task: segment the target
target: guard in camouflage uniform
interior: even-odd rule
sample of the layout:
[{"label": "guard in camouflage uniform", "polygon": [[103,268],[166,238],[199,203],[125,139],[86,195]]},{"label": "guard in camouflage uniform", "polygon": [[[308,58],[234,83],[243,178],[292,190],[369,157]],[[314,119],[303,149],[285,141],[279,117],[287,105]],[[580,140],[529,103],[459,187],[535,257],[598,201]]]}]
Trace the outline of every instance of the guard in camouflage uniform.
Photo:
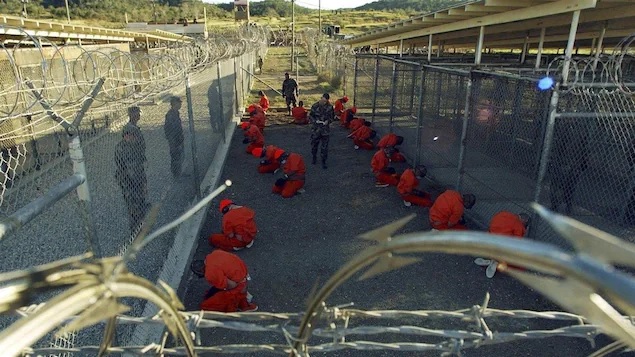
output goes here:
[{"label": "guard in camouflage uniform", "polygon": [[123,128],[122,134],[123,138],[115,148],[115,177],[121,188],[128,211],[130,231],[132,235],[136,235],[140,230],[149,205],[147,201],[147,179],[144,166],[146,161],[145,150],[145,145],[143,137],[139,129],[129,123]]},{"label": "guard in camouflage uniform", "polygon": [[179,97],[174,96],[170,100],[171,108],[165,116],[164,132],[169,145],[171,160],[171,172],[175,178],[180,176],[182,170],[184,146],[184,137],[181,118],[179,113],[182,103]]},{"label": "guard in camouflage uniform", "polygon": [[325,93],[319,101],[314,104],[311,108],[309,116],[309,120],[313,126],[312,129],[311,139],[312,153],[312,164],[316,164],[318,147],[321,142],[321,151],[320,151],[323,169],[327,169],[326,160],[327,160],[330,129],[330,124],[334,118],[334,111],[333,107],[329,102],[330,97],[328,93]]}]

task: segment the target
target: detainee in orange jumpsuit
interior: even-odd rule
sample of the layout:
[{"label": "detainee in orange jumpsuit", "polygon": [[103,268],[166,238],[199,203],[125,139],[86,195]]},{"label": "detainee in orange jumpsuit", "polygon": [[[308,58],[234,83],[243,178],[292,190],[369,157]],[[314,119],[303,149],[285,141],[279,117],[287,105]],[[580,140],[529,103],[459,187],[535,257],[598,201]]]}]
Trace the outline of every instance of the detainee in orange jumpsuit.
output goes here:
[{"label": "detainee in orange jumpsuit", "polygon": [[254,149],[258,148],[262,148],[264,145],[264,137],[256,125],[251,124],[247,122],[244,122],[240,124],[244,132],[244,138],[243,143],[245,144],[249,143],[246,149],[246,152],[251,154]]},{"label": "detainee in orange jumpsuit", "polygon": [[375,147],[374,142],[371,140],[376,137],[376,132],[370,128],[370,123],[366,122],[363,126],[347,136],[353,139],[354,145],[355,150],[361,149],[368,150],[373,150]]},{"label": "detainee in orange jumpsuit", "polygon": [[200,306],[201,310],[225,312],[235,312],[240,311],[244,312],[257,310],[258,306],[248,301],[251,296],[247,290],[248,286],[249,276],[247,267],[243,260],[233,254],[220,250],[215,250],[206,256],[204,263],[204,271],[200,272],[194,271],[198,275],[203,275],[207,281],[212,286],[208,291],[203,301]]},{"label": "detainee in orange jumpsuit", "polygon": [[[521,239],[526,235],[530,217],[527,214],[523,213],[516,214],[508,211],[502,211],[498,213],[491,219],[489,227],[489,232],[493,234],[503,235],[514,238]],[[507,267],[522,270],[525,268],[510,265],[504,262],[499,262],[498,266],[498,270],[503,270]]]},{"label": "detainee in orange jumpsuit", "polygon": [[350,122],[355,118],[355,114],[357,113],[357,108],[355,107],[351,107],[353,108],[347,109],[339,116],[340,120],[340,125],[347,128],[350,126]]},{"label": "detainee in orange jumpsuit", "polygon": [[248,107],[248,112],[250,116],[249,121],[252,124],[257,126],[263,134],[266,122],[266,115],[261,106],[259,105],[253,104]]},{"label": "detainee in orange jumpsuit", "polygon": [[224,198],[220,203],[219,209],[223,215],[222,222],[222,233],[211,234],[208,239],[210,244],[220,249],[228,251],[237,251],[245,248],[249,248],[253,245],[253,241],[257,233],[257,229],[255,221],[255,213],[252,209],[242,206],[237,205],[232,201]]},{"label": "detainee in orange jumpsuit", "polygon": [[306,169],[304,161],[301,155],[294,153],[287,153],[280,149],[274,153],[274,159],[278,160],[284,173],[284,177],[277,180],[272,189],[272,193],[279,194],[284,198],[291,198],[303,188],[305,184],[305,177]]},{"label": "detainee in orange jumpsuit", "polygon": [[268,173],[275,173],[280,167],[280,163],[274,157],[275,152],[281,149],[273,145],[269,145],[263,148],[257,148],[252,151],[252,155],[256,157],[261,159],[259,165],[257,169],[259,173],[263,174]]},{"label": "detainee in orange jumpsuit", "polygon": [[431,207],[433,203],[429,194],[418,189],[419,183],[419,179],[425,177],[427,170],[424,166],[417,166],[414,170],[410,168],[406,169],[401,175],[400,180],[397,186],[397,190],[403,200],[405,206],[409,207],[413,204],[417,206],[427,207]]},{"label": "detainee in orange jumpsuit", "polygon": [[260,97],[259,104],[262,109],[265,113],[267,112],[270,106],[270,102],[264,91],[260,90],[258,94],[259,94]]},{"label": "detainee in orange jumpsuit", "polygon": [[393,152],[391,156],[391,161],[396,162],[405,162],[406,160],[405,156],[399,152],[399,150],[395,147],[403,143],[404,138],[393,133],[389,133],[381,138],[377,145],[378,148],[392,148]]},{"label": "detainee in orange jumpsuit", "polygon": [[308,113],[306,109],[305,107],[304,109],[304,103],[303,101],[299,101],[298,106],[297,106],[292,109],[291,110],[291,114],[294,120],[293,124],[301,125],[305,125],[309,123],[308,118]]},{"label": "detainee in orange jumpsuit", "polygon": [[349,128],[351,132],[353,132],[361,127],[365,125],[366,121],[362,118],[360,118],[359,117],[351,120],[348,127]]},{"label": "detainee in orange jumpsuit", "polygon": [[465,225],[463,217],[465,207],[468,209],[472,208],[476,201],[475,196],[471,194],[462,194],[453,190],[447,190],[440,195],[434,202],[430,209],[429,216],[430,223],[433,229],[442,230],[465,230],[469,229]]},{"label": "detainee in orange jumpsuit", "polygon": [[349,98],[346,96],[336,100],[334,104],[334,113],[336,117],[340,117],[344,111],[345,107],[344,104],[348,102]]},{"label": "detainee in orange jumpsuit", "polygon": [[377,151],[374,155],[371,161],[371,166],[372,170],[376,177],[376,181],[375,186],[380,187],[397,186],[399,182],[400,176],[396,173],[395,168],[389,167],[390,161],[391,150],[386,148]]}]

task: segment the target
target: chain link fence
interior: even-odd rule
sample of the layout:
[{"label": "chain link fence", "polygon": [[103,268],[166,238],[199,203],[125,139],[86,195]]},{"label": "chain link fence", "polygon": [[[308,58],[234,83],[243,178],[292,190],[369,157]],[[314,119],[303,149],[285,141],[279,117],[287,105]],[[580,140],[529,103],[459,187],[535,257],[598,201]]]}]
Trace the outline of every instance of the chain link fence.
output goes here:
[{"label": "chain link fence", "polygon": [[[591,68],[592,58],[571,66],[571,83],[556,90],[542,90],[538,88],[539,77],[516,74],[514,70],[465,69],[428,65],[409,57],[411,62],[385,56],[357,55],[355,62],[355,93],[354,102],[362,116],[371,116],[376,130],[381,134],[393,132],[404,137],[403,150],[411,164],[426,164],[430,178],[441,184],[475,194],[478,202],[469,212],[470,217],[483,228],[487,227],[492,216],[502,210],[531,213],[530,203],[536,200],[547,207],[632,241],[635,220],[635,195],[633,133],[635,102],[623,88],[629,86],[623,81],[608,80],[612,72],[624,76],[630,66],[600,63],[593,76]],[[529,236],[568,247],[545,223],[536,217],[529,230]],[[551,65],[550,71],[561,76],[562,60]]]},{"label": "chain link fence", "polygon": [[[212,163],[216,149],[225,138],[225,130],[243,107],[243,101],[251,86],[250,76],[242,68],[252,72],[258,57],[266,54],[267,31],[254,25],[238,29],[229,40],[222,36],[186,44],[163,44],[147,48],[146,44],[87,46],[57,46],[47,39],[32,37],[25,33],[24,40],[16,45],[2,46],[0,85],[0,209],[4,232],[0,239],[0,249],[3,253],[0,272],[22,269],[89,252],[101,257],[122,255],[146,223],[160,226],[172,221],[188,208],[193,200],[200,196],[203,177]],[[148,245],[128,267],[130,271],[149,280],[178,281],[181,274],[171,252],[176,231],[172,230]],[[82,332],[81,336],[71,333],[50,342],[52,347],[72,347],[77,340],[97,342],[104,331],[94,328]],[[116,330],[119,340],[129,341],[135,333],[133,326],[122,326]],[[132,316],[142,316],[145,303],[137,299],[128,302]],[[156,218],[149,223],[148,215],[153,204],[159,206]],[[44,339],[38,344],[45,347],[50,339]],[[181,252],[180,258],[187,257],[190,252]],[[2,326],[12,319],[3,319]]]}]

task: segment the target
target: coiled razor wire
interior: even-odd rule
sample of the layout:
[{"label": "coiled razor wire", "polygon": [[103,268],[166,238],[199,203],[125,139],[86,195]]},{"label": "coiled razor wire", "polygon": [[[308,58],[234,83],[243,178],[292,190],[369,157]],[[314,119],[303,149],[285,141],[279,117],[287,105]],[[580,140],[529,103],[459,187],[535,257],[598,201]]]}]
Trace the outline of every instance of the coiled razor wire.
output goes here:
[{"label": "coiled razor wire", "polygon": [[[635,34],[631,34],[620,41],[614,48],[610,54],[596,53],[589,56],[570,58],[568,80],[565,86],[560,88],[561,92],[576,95],[600,94],[605,95],[620,92],[626,95],[631,96],[635,90],[635,60],[633,44],[635,40]],[[568,59],[563,55],[555,58],[548,64],[547,75],[555,78],[559,78],[564,75],[563,70]]]},{"label": "coiled razor wire", "polygon": [[[62,112],[77,108],[85,101],[98,80],[103,78],[105,82],[92,107],[129,104],[162,94],[183,83],[186,75],[201,71],[221,60],[238,56],[249,50],[266,46],[268,38],[267,29],[259,26],[249,25],[234,31],[232,42],[217,33],[205,40],[198,40],[188,43],[171,43],[160,48],[147,51],[135,51],[135,46],[143,48],[146,44],[133,44],[131,52],[109,45],[88,47],[74,44],[60,46],[45,38],[32,36],[20,28],[11,28],[21,34],[19,41],[0,43],[0,48],[5,53],[0,64],[0,122],[28,115],[32,117],[30,135],[55,129],[55,124],[41,125],[41,121],[49,121],[38,106],[38,95],[44,97],[55,110]],[[8,140],[24,136],[27,128],[22,127],[9,132],[0,133],[0,140]],[[26,57],[28,64],[23,63]]]}]

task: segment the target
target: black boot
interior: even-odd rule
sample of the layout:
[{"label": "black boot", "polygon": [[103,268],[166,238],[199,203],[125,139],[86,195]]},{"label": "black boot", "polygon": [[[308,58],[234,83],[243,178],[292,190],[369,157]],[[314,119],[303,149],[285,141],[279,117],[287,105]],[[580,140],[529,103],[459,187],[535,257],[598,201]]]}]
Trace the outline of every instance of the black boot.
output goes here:
[{"label": "black boot", "polygon": [[316,158],[316,156],[313,156],[312,160],[312,164],[315,165],[317,161]]}]

